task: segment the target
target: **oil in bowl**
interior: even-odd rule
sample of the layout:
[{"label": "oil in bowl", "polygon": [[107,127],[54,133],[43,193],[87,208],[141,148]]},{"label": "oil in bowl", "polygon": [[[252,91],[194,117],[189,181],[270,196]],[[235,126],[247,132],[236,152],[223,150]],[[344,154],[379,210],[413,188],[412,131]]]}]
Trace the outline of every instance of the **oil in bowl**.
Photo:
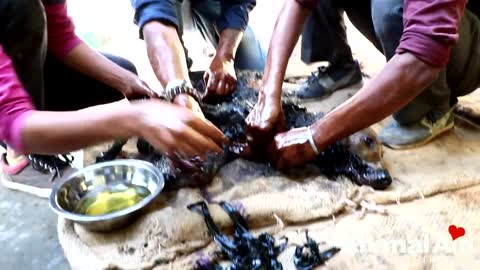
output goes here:
[{"label": "oil in bowl", "polygon": [[132,184],[124,181],[112,182],[107,186],[102,186],[87,193],[84,198],[82,198],[74,212],[78,214],[93,216],[98,216],[107,214],[125,209],[134,205],[150,195],[151,193],[146,187]]},{"label": "oil in bowl", "polygon": [[64,177],[54,185],[50,197],[50,207],[62,218],[74,222],[89,231],[98,232],[108,232],[123,228],[138,218],[143,211],[159,196],[164,186],[164,176],[160,170],[151,163],[135,159],[117,160],[90,165]]}]

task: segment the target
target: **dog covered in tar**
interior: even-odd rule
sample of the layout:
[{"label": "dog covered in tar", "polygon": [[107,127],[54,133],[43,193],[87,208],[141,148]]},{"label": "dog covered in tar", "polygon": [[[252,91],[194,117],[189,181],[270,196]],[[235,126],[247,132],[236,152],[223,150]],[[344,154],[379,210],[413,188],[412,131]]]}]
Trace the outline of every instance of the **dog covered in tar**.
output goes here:
[{"label": "dog covered in tar", "polygon": [[[164,174],[166,181],[165,188],[171,190],[186,187],[200,187],[209,184],[221,166],[237,158],[242,158],[258,162],[268,162],[268,157],[261,151],[257,151],[248,145],[246,135],[246,125],[245,120],[257,101],[258,90],[261,86],[262,74],[243,70],[237,74],[238,83],[236,91],[231,96],[210,98],[200,103],[202,111],[206,118],[219,128],[230,140],[231,144],[224,146],[224,154],[208,154],[205,161],[195,158],[189,160],[175,161],[169,159],[158,152],[144,140],[139,139],[137,145],[138,150],[143,159],[153,163]],[[370,129],[366,129],[331,145],[324,150],[311,164],[317,167],[321,173],[333,180],[339,176],[345,176],[359,185],[367,185],[380,190],[387,188],[391,183],[392,179],[382,162],[382,147],[374,131]],[[310,113],[292,97],[285,95],[282,99],[282,105],[288,129],[309,126],[322,117],[322,113]],[[118,141],[108,150],[98,157],[96,161],[104,161],[114,159],[120,152],[125,141]],[[191,76],[192,82],[197,89],[205,87],[201,74]]]}]

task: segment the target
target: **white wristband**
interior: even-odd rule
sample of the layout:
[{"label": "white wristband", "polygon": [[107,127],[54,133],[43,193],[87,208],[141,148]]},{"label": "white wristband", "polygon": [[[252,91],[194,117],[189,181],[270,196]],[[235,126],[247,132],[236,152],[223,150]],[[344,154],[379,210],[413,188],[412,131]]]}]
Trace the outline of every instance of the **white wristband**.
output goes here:
[{"label": "white wristband", "polygon": [[319,155],[320,153],[320,152],[317,147],[315,143],[313,138],[313,134],[311,128],[311,126],[310,125],[307,129],[308,135],[308,140],[313,151],[314,151],[315,155]]}]

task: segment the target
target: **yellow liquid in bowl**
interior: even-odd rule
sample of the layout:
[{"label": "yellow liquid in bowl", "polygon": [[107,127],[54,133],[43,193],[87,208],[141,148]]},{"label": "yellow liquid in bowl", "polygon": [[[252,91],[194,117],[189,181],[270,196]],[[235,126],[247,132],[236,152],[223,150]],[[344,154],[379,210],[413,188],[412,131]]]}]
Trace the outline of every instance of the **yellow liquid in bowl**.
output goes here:
[{"label": "yellow liquid in bowl", "polygon": [[94,216],[104,215],[110,213],[122,210],[136,204],[151,194],[146,187],[130,184],[122,184],[118,184],[109,186],[105,186],[87,193],[87,194],[79,203],[75,212],[79,214]]}]

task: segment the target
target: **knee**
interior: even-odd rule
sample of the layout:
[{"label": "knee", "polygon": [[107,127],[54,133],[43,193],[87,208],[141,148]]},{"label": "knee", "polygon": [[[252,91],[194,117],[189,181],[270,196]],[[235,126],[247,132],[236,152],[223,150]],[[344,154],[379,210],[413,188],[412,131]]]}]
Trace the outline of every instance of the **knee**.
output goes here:
[{"label": "knee", "polygon": [[134,64],[130,61],[126,59],[121,57],[108,54],[104,54],[107,58],[119,66],[137,75],[138,75],[137,69],[136,68]]},{"label": "knee", "polygon": [[130,61],[126,59],[122,58],[121,57],[121,61],[117,63],[118,65],[127,70],[137,75],[138,75],[138,73],[135,65]]},{"label": "knee", "polygon": [[401,125],[407,126],[416,123],[420,122],[429,110],[430,111],[431,106],[428,105],[430,104],[413,104],[411,103],[397,112],[392,115],[393,119],[399,123]]},{"label": "knee", "polygon": [[403,29],[403,0],[372,0],[371,4],[372,20],[377,38],[382,41],[396,39],[400,40]]},{"label": "knee", "polygon": [[195,13],[212,22],[217,20],[222,14],[222,8],[221,4],[217,1],[213,0],[205,0],[203,1],[189,1],[191,6],[191,8],[194,12]]},{"label": "knee", "polygon": [[243,34],[243,37],[241,42],[247,44],[251,46],[256,46],[259,42],[257,39],[256,35],[252,28],[249,26],[248,25]]},{"label": "knee", "polygon": [[258,71],[263,71],[266,61],[266,51],[260,43],[252,29],[248,26],[244,33],[244,35],[237,51],[235,63],[235,69]]},{"label": "knee", "polygon": [[392,115],[393,118],[398,124],[406,126],[417,122],[421,120],[422,117],[420,117],[414,113],[410,111],[406,110],[400,110]]}]

